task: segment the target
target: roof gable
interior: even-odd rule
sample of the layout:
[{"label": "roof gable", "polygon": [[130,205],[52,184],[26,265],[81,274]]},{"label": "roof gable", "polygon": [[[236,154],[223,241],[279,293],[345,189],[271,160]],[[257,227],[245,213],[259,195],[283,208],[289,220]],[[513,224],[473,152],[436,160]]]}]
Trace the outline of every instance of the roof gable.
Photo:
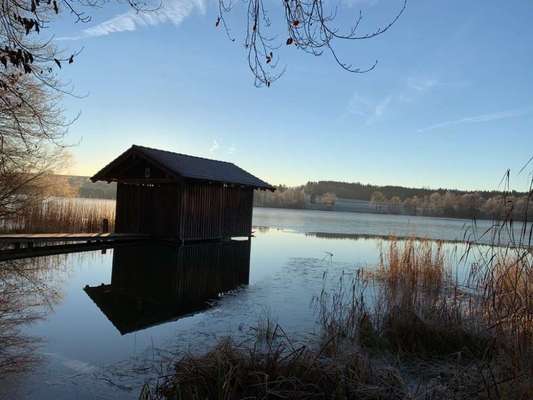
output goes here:
[{"label": "roof gable", "polygon": [[126,163],[131,156],[137,155],[146,159],[165,172],[176,180],[187,179],[218,182],[232,184],[237,184],[262,189],[274,190],[272,186],[258,178],[232,163],[204,158],[141,146],[133,145],[133,146],[106,166],[91,178],[92,181],[105,180],[119,180],[116,170],[120,165]]}]

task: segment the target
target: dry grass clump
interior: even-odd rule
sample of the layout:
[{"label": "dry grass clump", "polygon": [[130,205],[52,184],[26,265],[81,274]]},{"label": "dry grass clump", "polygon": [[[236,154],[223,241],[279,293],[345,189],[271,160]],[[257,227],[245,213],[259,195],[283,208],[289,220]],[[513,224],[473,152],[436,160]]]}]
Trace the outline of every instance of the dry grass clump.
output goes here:
[{"label": "dry grass clump", "polygon": [[394,398],[405,398],[406,387],[398,371],[389,367],[371,368],[369,359],[358,352],[343,353],[343,357],[324,357],[321,352],[304,346],[295,348],[285,336],[275,344],[271,343],[267,346],[240,346],[227,339],[222,341],[211,351],[200,357],[189,355],[178,361],[175,366],[175,374],[158,388],[156,395],[161,398],[201,400],[208,399],[232,400],[237,399],[367,399]]},{"label": "dry grass clump", "polygon": [[114,228],[115,212],[115,202],[108,200],[94,200],[71,198],[58,198],[44,201],[39,203],[12,219],[2,222],[0,229],[4,232],[23,233],[72,233],[87,232],[89,233],[102,231],[102,223],[105,218],[109,221],[109,231],[112,232]]}]

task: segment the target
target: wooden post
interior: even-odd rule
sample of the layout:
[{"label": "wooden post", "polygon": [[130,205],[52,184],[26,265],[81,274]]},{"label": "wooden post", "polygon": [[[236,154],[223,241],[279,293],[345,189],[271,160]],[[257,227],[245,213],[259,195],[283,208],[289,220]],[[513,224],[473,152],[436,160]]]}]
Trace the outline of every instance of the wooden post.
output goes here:
[{"label": "wooden post", "polygon": [[109,231],[109,220],[106,218],[104,218],[102,222],[102,232],[104,233],[108,233]]}]

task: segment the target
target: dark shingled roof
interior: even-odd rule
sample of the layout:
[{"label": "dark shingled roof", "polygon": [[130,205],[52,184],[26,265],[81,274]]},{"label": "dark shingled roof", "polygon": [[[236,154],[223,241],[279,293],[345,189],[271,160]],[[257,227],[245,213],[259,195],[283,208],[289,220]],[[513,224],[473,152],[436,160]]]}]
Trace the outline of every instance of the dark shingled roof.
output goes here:
[{"label": "dark shingled roof", "polygon": [[141,146],[134,145],[120,156],[105,167],[91,178],[92,181],[103,180],[107,180],[114,177],[108,173],[115,165],[128,157],[131,153],[139,153],[149,160],[162,167],[177,177],[208,181],[212,181],[249,186],[256,188],[274,190],[272,186],[232,163],[193,156]]}]

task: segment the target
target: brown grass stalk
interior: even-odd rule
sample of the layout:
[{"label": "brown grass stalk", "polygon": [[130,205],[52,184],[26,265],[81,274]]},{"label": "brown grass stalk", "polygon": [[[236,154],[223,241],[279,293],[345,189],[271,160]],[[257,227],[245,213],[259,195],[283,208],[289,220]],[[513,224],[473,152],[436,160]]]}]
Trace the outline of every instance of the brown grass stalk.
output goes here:
[{"label": "brown grass stalk", "polygon": [[6,233],[58,233],[101,232],[103,220],[106,219],[109,221],[109,231],[113,231],[114,227],[115,211],[115,202],[107,200],[93,200],[70,198],[59,198],[48,200],[41,202],[26,210],[12,219],[1,221],[0,230]]}]

